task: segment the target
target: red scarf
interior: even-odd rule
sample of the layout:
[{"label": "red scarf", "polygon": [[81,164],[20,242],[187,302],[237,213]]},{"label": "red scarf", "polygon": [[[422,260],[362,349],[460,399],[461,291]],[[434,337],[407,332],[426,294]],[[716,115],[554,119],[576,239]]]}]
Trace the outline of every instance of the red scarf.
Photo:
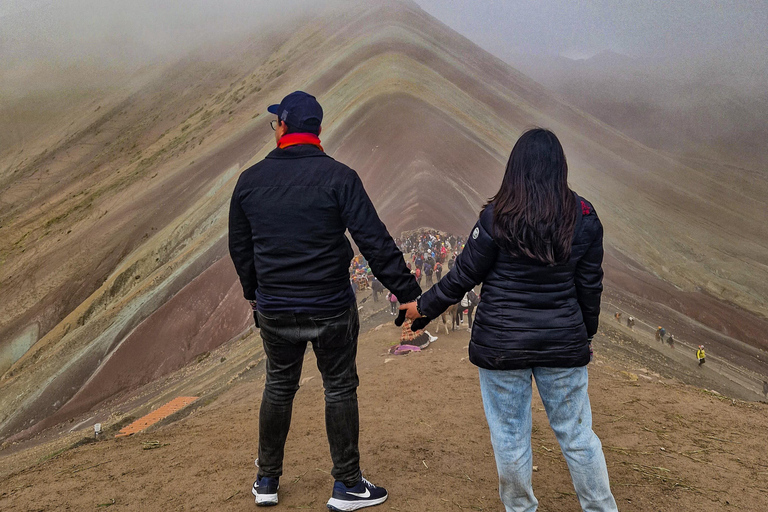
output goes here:
[{"label": "red scarf", "polygon": [[280,138],[278,142],[278,148],[283,149],[290,146],[306,144],[317,146],[322,151],[324,151],[320,143],[321,141],[317,135],[310,133],[290,133],[292,134],[287,134]]}]

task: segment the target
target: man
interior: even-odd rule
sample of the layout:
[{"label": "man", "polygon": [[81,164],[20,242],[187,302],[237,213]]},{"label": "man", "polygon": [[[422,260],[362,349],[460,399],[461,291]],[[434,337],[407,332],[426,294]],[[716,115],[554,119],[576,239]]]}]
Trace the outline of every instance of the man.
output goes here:
[{"label": "man", "polygon": [[703,345],[699,345],[696,355],[697,355],[698,365],[700,368],[705,362],[706,356],[705,352],[704,347]]},{"label": "man", "polygon": [[252,490],[258,505],[277,505],[285,442],[290,427],[293,398],[298,389],[307,342],[311,340],[325,390],[325,419],[335,481],[328,507],[333,510],[355,510],[385,502],[388,492],[362,478],[359,466],[359,421],[356,389],[359,383],[355,363],[359,325],[357,307],[348,272],[353,253],[345,232],[347,228],[381,283],[394,292],[400,303],[411,303],[422,293],[364,189],[356,172],[325,154],[319,141],[323,111],[316,98],[298,90],[267,110],[278,117],[272,122],[278,147],[263,160],[243,172],[232,195],[229,224],[229,248],[247,300],[251,303],[267,357],[266,378],[259,418],[258,476]]},{"label": "man", "polygon": [[434,271],[433,266],[431,266],[428,262],[426,263],[425,263],[423,267],[424,271],[424,274],[426,278],[426,285],[428,286],[432,286],[433,284],[433,275]]},{"label": "man", "polygon": [[470,290],[467,294],[467,298],[469,299],[468,314],[467,313],[468,321],[468,327],[471,331],[473,323],[473,313],[475,309],[480,303],[480,298],[474,290]]},{"label": "man", "polygon": [[385,288],[377,278],[373,276],[371,284],[372,294],[374,302],[378,302],[378,295],[383,293]]}]

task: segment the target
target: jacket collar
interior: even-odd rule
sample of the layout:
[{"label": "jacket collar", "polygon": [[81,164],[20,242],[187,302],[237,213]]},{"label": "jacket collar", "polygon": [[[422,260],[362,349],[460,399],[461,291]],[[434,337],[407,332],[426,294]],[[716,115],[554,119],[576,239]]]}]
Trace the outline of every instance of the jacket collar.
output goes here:
[{"label": "jacket collar", "polygon": [[300,145],[296,145],[287,147],[283,149],[277,148],[271,151],[265,158],[272,159],[290,159],[323,156],[328,158],[327,154],[316,146],[307,144]]}]

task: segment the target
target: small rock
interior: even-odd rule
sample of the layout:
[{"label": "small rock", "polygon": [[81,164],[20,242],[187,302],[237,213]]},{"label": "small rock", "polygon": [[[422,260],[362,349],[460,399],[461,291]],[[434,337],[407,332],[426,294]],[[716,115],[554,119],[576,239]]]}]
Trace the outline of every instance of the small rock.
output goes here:
[{"label": "small rock", "polygon": [[538,470],[538,466],[533,466],[532,469],[535,472],[539,471]]}]

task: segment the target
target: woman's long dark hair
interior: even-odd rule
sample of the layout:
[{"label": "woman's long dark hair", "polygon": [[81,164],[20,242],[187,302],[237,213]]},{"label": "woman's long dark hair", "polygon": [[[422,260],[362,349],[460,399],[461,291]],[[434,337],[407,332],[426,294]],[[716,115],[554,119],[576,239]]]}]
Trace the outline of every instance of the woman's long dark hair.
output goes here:
[{"label": "woman's long dark hair", "polygon": [[514,257],[527,257],[551,265],[563,264],[570,259],[577,212],[576,198],[567,185],[567,162],[562,146],[554,133],[546,129],[536,128],[527,131],[518,139],[511,153],[500,189],[485,207],[493,205],[495,238],[500,247],[508,251]]}]

